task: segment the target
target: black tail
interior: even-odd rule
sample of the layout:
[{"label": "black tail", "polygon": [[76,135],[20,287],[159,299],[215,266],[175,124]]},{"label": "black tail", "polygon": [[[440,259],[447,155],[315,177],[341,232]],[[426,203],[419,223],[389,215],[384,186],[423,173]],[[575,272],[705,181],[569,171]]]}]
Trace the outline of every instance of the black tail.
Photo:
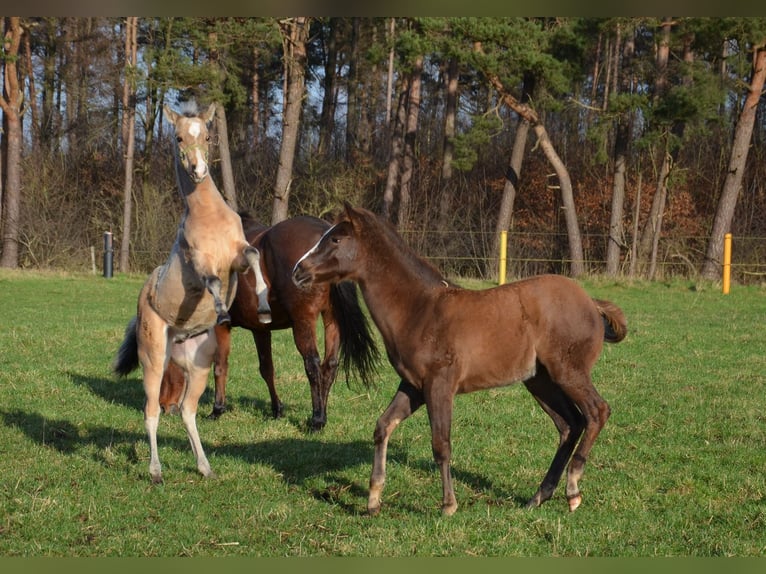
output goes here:
[{"label": "black tail", "polygon": [[339,328],[340,340],[340,363],[346,375],[347,385],[350,372],[354,371],[365,386],[369,387],[372,383],[380,355],[378,348],[369,328],[369,323],[359,303],[356,285],[348,280],[331,286],[330,291],[331,302]]},{"label": "black tail", "polygon": [[125,330],[125,336],[112,366],[113,371],[119,376],[126,376],[139,366],[137,337],[136,328],[137,317],[133,317],[129,323]]},{"label": "black tail", "polygon": [[616,305],[608,301],[593,299],[603,320],[605,328],[604,340],[609,343],[617,343],[623,340],[626,336],[628,331],[626,318],[622,310]]}]

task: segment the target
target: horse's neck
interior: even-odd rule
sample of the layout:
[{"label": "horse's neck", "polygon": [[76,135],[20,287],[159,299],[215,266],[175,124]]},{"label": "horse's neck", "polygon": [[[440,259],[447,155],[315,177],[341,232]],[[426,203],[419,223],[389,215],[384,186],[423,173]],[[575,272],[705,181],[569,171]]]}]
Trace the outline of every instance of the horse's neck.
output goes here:
[{"label": "horse's neck", "polygon": [[[413,260],[409,260],[410,256],[395,248],[387,248],[385,256],[385,264],[377,264],[368,265],[363,278],[359,282],[362,293],[374,322],[382,332],[387,331],[394,334],[407,329],[407,324],[418,319],[424,307],[428,306],[441,291],[446,288],[446,284],[430,268],[413,265]],[[373,261],[378,256],[374,255],[367,261]]]},{"label": "horse's neck", "polygon": [[187,172],[180,159],[177,148],[174,154],[177,185],[182,198],[186,202],[187,195],[189,195],[193,192],[196,185]]},{"label": "horse's neck", "polygon": [[226,207],[226,203],[210,175],[208,174],[202,181],[196,184],[191,192],[185,195],[185,200],[188,213],[192,216],[197,213],[203,213],[213,209],[220,209]]}]

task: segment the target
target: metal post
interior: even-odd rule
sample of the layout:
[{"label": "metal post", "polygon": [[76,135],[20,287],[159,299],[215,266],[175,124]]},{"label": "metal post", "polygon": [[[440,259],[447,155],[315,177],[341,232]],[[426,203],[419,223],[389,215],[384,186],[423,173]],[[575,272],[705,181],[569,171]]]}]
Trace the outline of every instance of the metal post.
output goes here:
[{"label": "metal post", "polygon": [[724,239],[724,251],[722,287],[723,294],[729,294],[730,288],[731,260],[732,238],[732,233],[726,233]]},{"label": "metal post", "polygon": [[498,285],[503,285],[506,281],[507,253],[507,231],[503,229],[500,233],[500,251],[498,281]]},{"label": "metal post", "polygon": [[106,278],[112,278],[113,274],[113,248],[112,233],[107,231],[108,232],[104,232],[104,265],[103,276]]}]

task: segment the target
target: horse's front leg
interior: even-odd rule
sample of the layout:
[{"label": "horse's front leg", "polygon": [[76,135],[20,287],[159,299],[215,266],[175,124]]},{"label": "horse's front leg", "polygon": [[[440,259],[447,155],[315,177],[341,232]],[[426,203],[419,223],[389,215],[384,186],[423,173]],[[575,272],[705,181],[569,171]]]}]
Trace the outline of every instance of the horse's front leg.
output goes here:
[{"label": "horse's front leg", "polygon": [[452,483],[450,464],[451,460],[451,441],[450,437],[454,395],[449,384],[444,381],[442,385],[433,384],[428,387],[425,393],[425,397],[431,429],[432,439],[432,449],[434,460],[440,470],[442,482],[442,513],[447,516],[454,514],[458,507]]},{"label": "horse's front leg", "polygon": [[375,449],[368,501],[368,514],[375,515],[379,513],[381,504],[381,497],[385,482],[386,474],[386,467],[387,447],[390,436],[399,423],[416,411],[424,402],[422,393],[407,381],[402,380],[396,393],[388,407],[378,420],[374,434],[374,441]]},{"label": "horse's front leg", "polygon": [[230,323],[231,320],[226,306],[223,300],[222,291],[222,280],[217,276],[206,276],[204,279],[205,286],[207,290],[212,296],[214,300],[214,304],[217,317],[216,323],[219,325]]},{"label": "horse's front leg", "polygon": [[266,324],[271,323],[272,319],[270,306],[268,300],[268,288],[260,264],[260,252],[253,246],[248,245],[244,248],[243,253],[249,265],[253,270],[256,281],[256,293],[258,300],[258,319],[261,323]]}]

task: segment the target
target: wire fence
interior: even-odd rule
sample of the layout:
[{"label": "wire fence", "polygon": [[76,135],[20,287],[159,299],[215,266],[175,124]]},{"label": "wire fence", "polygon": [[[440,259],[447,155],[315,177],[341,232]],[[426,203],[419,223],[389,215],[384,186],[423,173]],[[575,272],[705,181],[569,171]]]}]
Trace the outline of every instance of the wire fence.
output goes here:
[{"label": "wire fence", "polygon": [[[402,233],[409,244],[448,275],[497,280],[499,266],[498,253],[499,237],[493,232],[450,231],[446,232],[419,231]],[[511,279],[544,273],[568,274],[571,267],[567,234],[563,233],[525,232],[508,232],[507,247],[507,278]],[[679,237],[660,238],[658,246],[653,278],[660,280],[675,277],[696,278],[702,266],[709,238],[691,236]],[[740,237],[734,236],[731,269],[732,281],[742,284],[758,283],[766,279],[766,237],[750,236]],[[607,236],[603,234],[584,234],[582,238],[585,271],[589,274],[596,275],[605,273]],[[632,252],[628,241],[621,251],[620,275],[628,277],[632,271],[635,277],[646,277],[650,267],[649,260],[638,259],[631,265]]]},{"label": "wire fence", "polygon": [[[496,233],[483,231],[441,231],[418,230],[402,232],[403,239],[418,253],[435,265],[450,278],[473,278],[497,281],[499,267],[498,252],[499,238]],[[571,266],[567,235],[563,233],[525,232],[507,232],[507,280],[545,273],[569,274]],[[696,278],[702,266],[708,241],[707,237],[662,237],[659,242],[653,279]],[[754,284],[766,280],[766,237],[750,236],[733,236],[731,281],[740,284]],[[602,234],[584,234],[582,238],[585,270],[587,274],[596,275],[603,274],[606,269],[605,257],[607,236]],[[164,261],[170,251],[134,251],[131,263],[133,271],[149,271]],[[632,267],[635,278],[646,278],[649,268],[649,260],[638,260],[631,266],[630,242],[626,242],[627,246],[621,250],[620,275],[628,277]]]}]

